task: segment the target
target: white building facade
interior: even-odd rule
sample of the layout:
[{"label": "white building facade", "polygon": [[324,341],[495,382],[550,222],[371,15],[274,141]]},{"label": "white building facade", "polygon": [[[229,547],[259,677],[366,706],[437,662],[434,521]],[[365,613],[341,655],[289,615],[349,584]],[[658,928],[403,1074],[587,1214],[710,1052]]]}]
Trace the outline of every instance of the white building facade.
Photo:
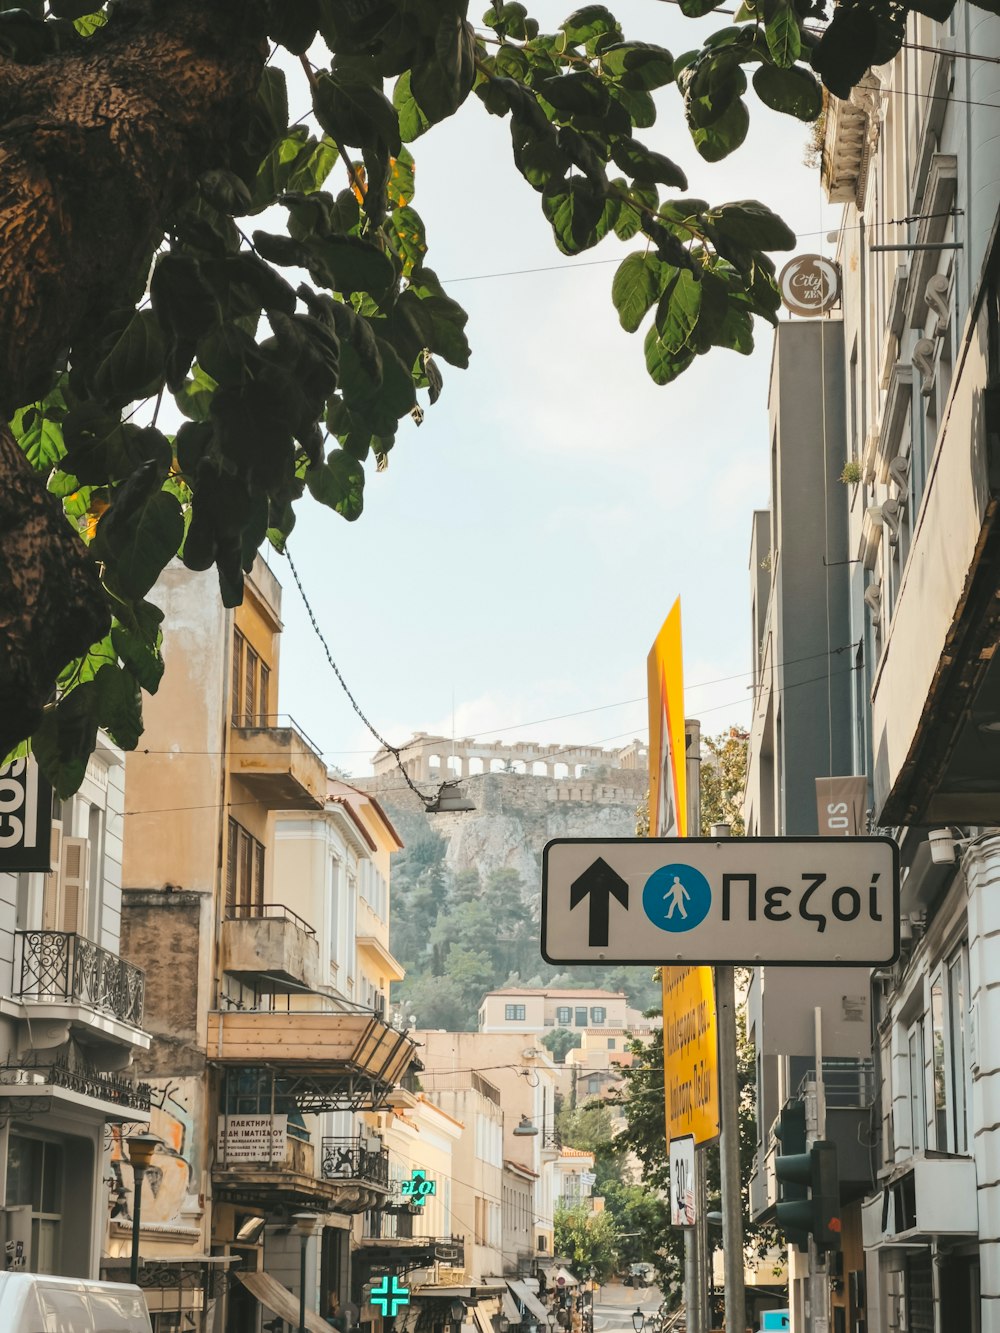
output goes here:
[{"label": "white building facade", "polygon": [[44,782],[34,789],[39,803],[34,814],[51,870],[2,871],[4,854],[13,855],[24,810],[19,793],[39,779],[32,763],[16,760],[0,773],[0,1265],[24,1271],[97,1278],[108,1238],[109,1214],[128,1164],[112,1160],[110,1126],[144,1128],[150,1117],[149,1090],[130,1073],[134,1053],[148,1049],[151,1040],[143,1030],[143,971],[119,957],[124,755],[101,734],[76,795],[54,803]]},{"label": "white building facade", "polygon": [[[851,1166],[859,1197],[844,1201],[842,1253],[814,1267],[792,1304],[793,1329],[877,1333],[1000,1332],[1000,964],[1000,674],[994,653],[1000,635],[1000,140],[996,134],[1000,19],[961,2],[944,24],[911,13],[904,48],[892,63],[868,73],[847,104],[831,99],[825,126],[822,181],[830,199],[845,205],[836,249],[843,287],[840,307],[810,326],[807,337],[836,352],[841,368],[824,363],[818,426],[799,433],[800,456],[816,460],[824,517],[798,564],[815,572],[813,599],[847,631],[840,643],[820,628],[818,647],[830,661],[822,716],[835,722],[826,757],[812,756],[815,778],[861,778],[861,796],[849,830],[890,832],[899,842],[902,873],[900,960],[823,1004],[823,1022],[871,1013],[856,1059],[857,1141],[867,1159]],[[795,747],[794,698],[782,650],[767,664],[767,609],[786,550],[764,541],[758,515],[753,570],[757,690],[770,672],[778,687],[766,692],[772,721],[754,728],[747,806],[749,832],[780,828],[794,794],[776,777],[775,744]],[[773,1150],[764,1118],[755,1199],[764,1216],[772,1203]],[[759,1079],[779,1107],[792,1090],[764,1054]],[[825,1060],[803,1074],[834,1086]],[[834,448],[842,450],[842,490],[831,474]],[[791,589],[784,586],[785,615],[796,613]]]}]

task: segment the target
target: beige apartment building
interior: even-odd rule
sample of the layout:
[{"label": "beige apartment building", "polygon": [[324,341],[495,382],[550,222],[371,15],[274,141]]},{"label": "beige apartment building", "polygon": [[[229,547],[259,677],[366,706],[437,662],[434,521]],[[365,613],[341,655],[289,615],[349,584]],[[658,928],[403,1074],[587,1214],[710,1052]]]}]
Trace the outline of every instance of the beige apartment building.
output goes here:
[{"label": "beige apartment building", "polygon": [[[153,1164],[163,1185],[143,1196],[141,1247],[164,1314],[153,1328],[174,1329],[178,1312],[225,1333],[253,1333],[273,1315],[297,1320],[300,1238],[292,1218],[303,1211],[314,1216],[307,1247],[307,1310],[325,1309],[330,1291],[363,1299],[353,1267],[365,1215],[389,1195],[388,1150],[362,1114],[386,1105],[415,1060],[412,1039],[385,1022],[384,995],[399,970],[388,950],[388,859],[400,841],[372,799],[329,779],[322,755],[291,718],[277,716],[282,591],[272,572],[258,559],[236,610],[221,609],[213,579],[170,565],[154,593],[171,627],[163,648],[167,669],[160,691],[147,705],[144,749],[130,758],[126,781],[126,808],[135,811],[123,852],[122,952],[145,967],[148,1022],[154,1039],[141,1070],[152,1086],[151,1128],[165,1141]],[[132,1241],[128,1198],[111,1238],[122,1254]]]},{"label": "beige apartment building", "polygon": [[598,989],[550,990],[539,988],[506,988],[485,994],[479,1010],[479,1031],[483,1033],[536,1033],[541,1035],[558,1027],[581,1032],[589,1028],[628,1028],[630,1018],[641,1019],[637,1011],[629,1010],[624,993]]}]

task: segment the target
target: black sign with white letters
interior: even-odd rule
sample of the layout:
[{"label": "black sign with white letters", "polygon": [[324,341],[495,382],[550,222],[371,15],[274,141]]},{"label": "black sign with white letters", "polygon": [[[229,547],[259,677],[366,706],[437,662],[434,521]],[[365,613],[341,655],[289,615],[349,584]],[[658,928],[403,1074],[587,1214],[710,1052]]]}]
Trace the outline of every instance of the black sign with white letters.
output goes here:
[{"label": "black sign with white letters", "polygon": [[52,790],[41,776],[34,759],[20,758],[0,766],[0,872],[50,871],[51,865]]}]

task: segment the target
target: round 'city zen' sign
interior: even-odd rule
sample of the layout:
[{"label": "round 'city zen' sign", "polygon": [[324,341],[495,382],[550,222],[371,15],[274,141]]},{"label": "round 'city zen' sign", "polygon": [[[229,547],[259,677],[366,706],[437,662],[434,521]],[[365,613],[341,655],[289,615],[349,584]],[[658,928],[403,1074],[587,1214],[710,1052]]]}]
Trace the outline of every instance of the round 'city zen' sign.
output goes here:
[{"label": "round 'city zen' sign", "polygon": [[788,310],[797,315],[811,317],[824,313],[836,303],[840,293],[840,270],[834,262],[819,255],[807,254],[792,259],[782,270],[779,276],[779,287],[783,303]]}]

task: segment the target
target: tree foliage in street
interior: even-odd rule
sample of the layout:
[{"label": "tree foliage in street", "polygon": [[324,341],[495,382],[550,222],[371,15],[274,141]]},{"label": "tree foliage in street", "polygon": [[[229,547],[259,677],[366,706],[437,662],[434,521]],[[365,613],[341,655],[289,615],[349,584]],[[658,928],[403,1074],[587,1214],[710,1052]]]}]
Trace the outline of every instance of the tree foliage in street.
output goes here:
[{"label": "tree foliage in street", "polygon": [[[575,256],[610,235],[639,242],[616,271],[611,296],[623,328],[644,331],[644,358],[652,379],[665,385],[713,346],[750,351],[754,315],[774,321],[778,300],[769,251],[791,248],[794,234],[757,201],[714,204],[688,195],[684,172],[643,138],[656,116],[653,91],[675,85],[698,153],[712,163],[738,147],[746,134],[748,77],[764,104],[808,121],[821,110],[819,76],[838,94],[898,48],[908,8],[897,0],[841,0],[821,37],[806,24],[825,17],[819,0],[744,0],[735,22],[682,56],[628,36],[603,4],[586,5],[546,34],[519,3],[493,3],[476,26],[464,0],[212,0],[0,0],[0,422],[0,674],[0,755],[28,736],[41,766],[63,796],[78,786],[100,724],[126,749],[141,735],[141,690],[155,691],[162,673],[161,613],[148,597],[164,565],[177,554],[191,570],[217,569],[223,603],[240,603],[245,572],[265,539],[282,550],[305,492],[349,521],[361,514],[367,470],[385,468],[402,421],[419,420],[444,389],[443,368],[469,364],[466,316],[428,263],[428,236],[414,204],[415,163],[407,145],[469,103],[509,123],[514,165],[535,192],[561,252]],[[158,425],[162,399],[172,397],[186,420],[172,435]],[[308,110],[291,105],[285,69],[300,64]],[[701,17],[710,0],[679,0],[683,14]]]},{"label": "tree foliage in street", "polygon": [[[643,1184],[669,1198],[670,1175],[664,1112],[664,1060],[662,1028],[647,1042],[635,1041],[630,1045],[635,1061],[623,1071],[624,1087],[617,1099],[626,1118],[626,1129],[615,1141],[634,1154],[640,1163]],[[757,1140],[755,1068],[753,1046],[741,1034],[738,1046],[740,1181],[748,1182],[755,1169]],[[656,1269],[658,1283],[664,1291],[679,1294],[683,1279],[683,1252],[682,1231],[665,1226],[649,1256]],[[745,1242],[760,1257],[774,1247],[777,1237],[773,1227],[754,1222],[749,1215],[749,1191],[744,1187],[741,1193]],[[721,1186],[718,1146],[710,1146],[706,1151],[709,1207],[717,1207]],[[718,1233],[709,1236],[716,1245],[722,1243]],[[740,1020],[738,1031],[742,1034],[745,1028]]]},{"label": "tree foliage in street", "polygon": [[591,1268],[595,1269],[595,1281],[605,1283],[616,1270],[619,1245],[618,1232],[611,1214],[607,1211],[593,1212],[586,1202],[569,1207],[557,1206],[554,1212],[554,1251],[557,1256],[569,1260],[577,1274],[587,1274]]},{"label": "tree foliage in street", "polygon": [[742,809],[742,801],[745,784],[749,736],[741,727],[733,725],[715,737],[702,736],[700,831],[703,836],[709,836],[712,825],[729,823],[732,836],[742,836],[745,830]]}]

